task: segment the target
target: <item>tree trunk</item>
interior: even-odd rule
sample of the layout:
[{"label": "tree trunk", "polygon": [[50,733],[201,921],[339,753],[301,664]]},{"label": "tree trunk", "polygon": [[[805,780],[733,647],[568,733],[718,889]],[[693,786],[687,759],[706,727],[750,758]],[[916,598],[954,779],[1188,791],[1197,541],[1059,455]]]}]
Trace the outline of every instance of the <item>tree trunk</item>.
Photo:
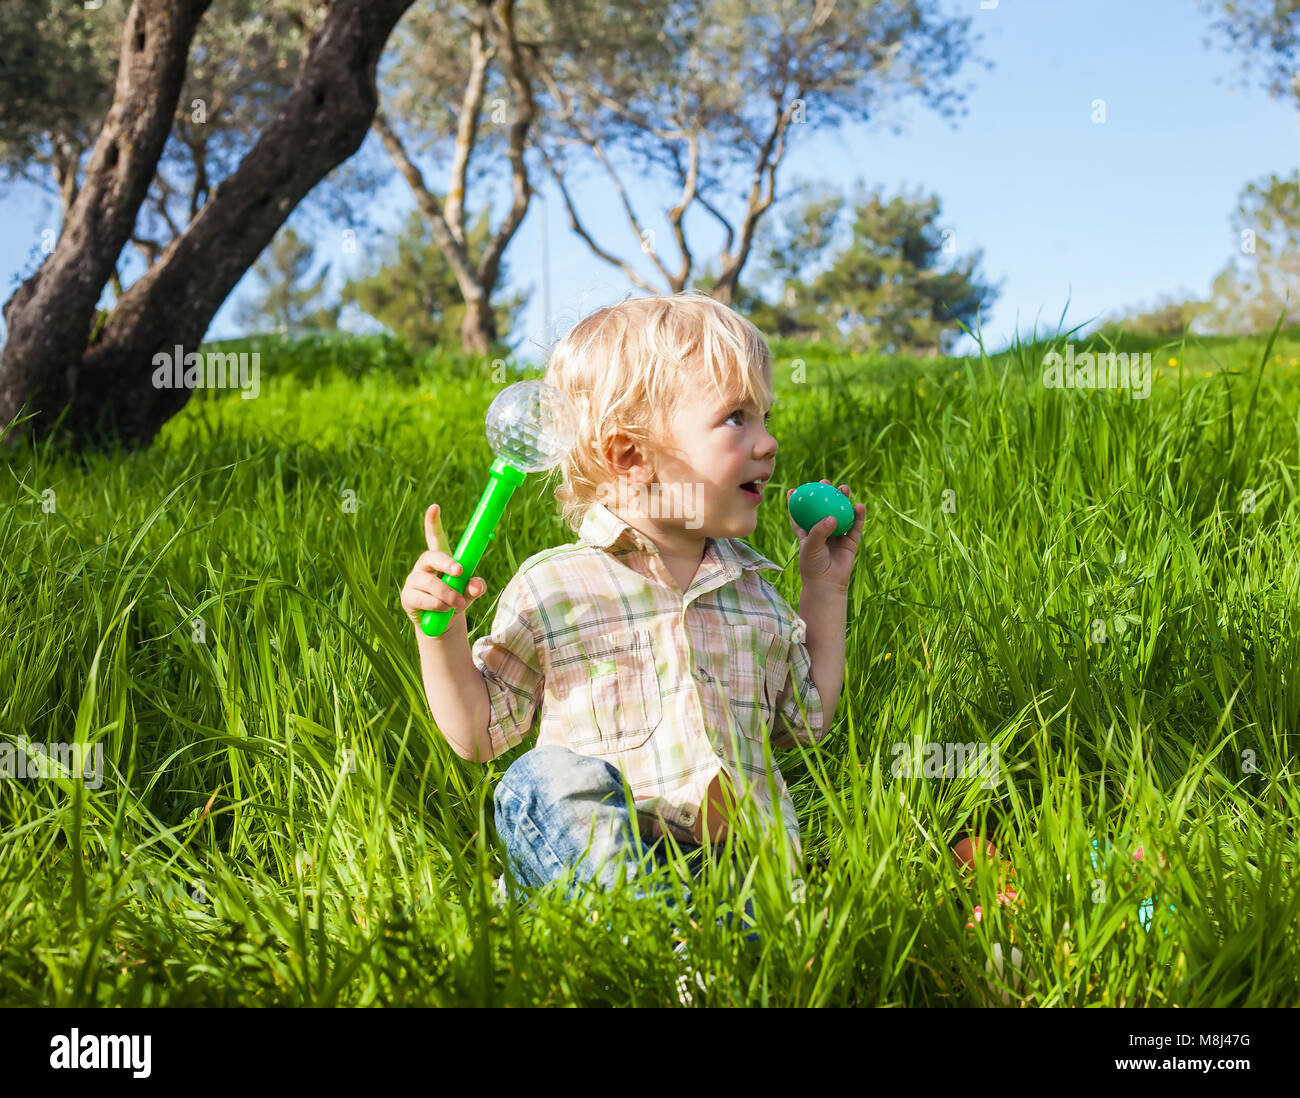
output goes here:
[{"label": "tree trunk", "polygon": [[533,191],[523,156],[527,135],[537,111],[528,68],[516,36],[514,0],[506,0],[501,6],[499,47],[505,59],[506,76],[515,101],[514,117],[510,125],[507,155],[510,163],[513,198],[510,210],[486,246],[476,268],[468,252],[464,224],[469,162],[475,144],[491,52],[487,44],[494,0],[477,0],[470,38],[472,65],[459,112],[450,183],[443,203],[426,186],[420,169],[410,158],[399,135],[381,112],[375,115],[374,126],[400,173],[410,184],[433,237],[455,277],[466,308],[460,331],[462,349],[471,354],[486,354],[498,339],[497,321],[490,302],[499,278],[502,256],[526,214]]},{"label": "tree trunk", "polygon": [[484,296],[469,298],[466,303],[466,310],[461,326],[461,340],[464,350],[471,354],[486,354],[498,338],[496,319],[489,300]]},{"label": "tree trunk", "polygon": [[[13,295],[3,309],[9,335],[0,362],[0,431],[16,416],[24,402],[38,416],[16,432],[39,431],[71,400],[78,365],[85,351],[97,301],[129,236],[169,133],[184,75],[190,41],[210,0],[135,0],[126,21],[114,100],[93,151],[84,182],[68,214],[54,249],[34,274]],[[71,193],[65,177],[64,194]]]},{"label": "tree trunk", "polygon": [[[130,231],[169,132],[194,25],[210,0],[165,4],[152,0],[135,0],[114,103],[68,227],[49,261],[15,294],[5,311],[10,337],[0,362],[0,431],[25,400],[37,417],[26,425],[36,438],[50,431],[65,409],[64,433],[75,447],[105,448],[119,441],[128,451],[147,446],[168,419],[186,405],[189,388],[154,387],[154,355],[195,352],[218,308],[298,203],[331,170],[353,154],[364,139],[378,104],[374,70],[389,33],[414,0],[336,0],[309,43],[291,96],[232,175],[220,183],[185,232],[169,244],[158,261],[122,295],[95,344],[86,346],[94,304]],[[113,138],[114,118],[132,119],[132,128],[143,126],[135,112],[161,116],[160,131],[147,149],[139,138],[123,143],[138,171],[138,198],[114,211],[121,226],[92,257],[73,228],[88,221],[93,229],[106,219],[92,201],[114,169],[100,153]],[[168,82],[143,80],[126,68],[138,19],[159,18],[169,58]],[[181,38],[179,12],[193,15]]]}]

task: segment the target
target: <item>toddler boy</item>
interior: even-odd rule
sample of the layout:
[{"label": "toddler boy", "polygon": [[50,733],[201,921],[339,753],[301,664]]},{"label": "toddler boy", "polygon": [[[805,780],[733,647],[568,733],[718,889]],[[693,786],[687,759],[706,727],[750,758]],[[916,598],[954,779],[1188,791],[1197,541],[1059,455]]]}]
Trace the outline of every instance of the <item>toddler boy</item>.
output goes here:
[{"label": "toddler boy", "polygon": [[669,834],[686,853],[723,839],[738,812],[753,812],[772,829],[797,877],[802,851],[794,804],[774,763],[770,791],[763,748],[818,742],[828,731],[844,680],[847,590],[866,510],[857,503],[852,530],[830,541],[833,517],[805,533],[791,522],[800,543],[801,600],[797,615],[762,573],[781,568],[739,540],[753,534],[764,492],[775,472],[778,443],[766,427],[773,402],[771,351],[756,328],[732,310],[701,293],[629,299],[584,318],[555,347],[544,379],[567,394],[581,414],[578,440],[561,465],[556,497],[579,541],[541,551],[526,559],[500,595],[491,631],[468,646],[464,614],[456,612],[442,637],[427,638],[417,625],[424,610],[463,609],[486,589],[475,576],[462,596],[437,578],[456,571],[435,504],[425,513],[428,547],[408,579],[401,603],[415,623],[430,711],[454,750],[467,760],[492,760],[526,739],[538,718],[537,744],[508,768],[495,791],[496,824],[516,879],[538,887],[574,867],[578,878],[610,885],[624,866],[634,875],[649,841],[658,857]]}]

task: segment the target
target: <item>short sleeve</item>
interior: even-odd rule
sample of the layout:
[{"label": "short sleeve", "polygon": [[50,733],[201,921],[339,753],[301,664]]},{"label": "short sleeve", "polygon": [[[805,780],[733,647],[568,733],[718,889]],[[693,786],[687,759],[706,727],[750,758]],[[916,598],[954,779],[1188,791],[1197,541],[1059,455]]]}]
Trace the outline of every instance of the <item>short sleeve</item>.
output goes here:
[{"label": "short sleeve", "polygon": [[820,741],[827,732],[821,697],[813,683],[811,660],[806,644],[806,624],[801,618],[795,617],[790,635],[791,647],[790,671],[777,697],[775,720],[771,741],[773,748],[795,747],[796,742],[808,745]]},{"label": "short sleeve", "polygon": [[471,651],[472,660],[484,678],[490,703],[489,741],[493,759],[519,744],[531,731],[545,680],[539,663],[537,642],[533,624],[535,614],[521,572],[509,582],[499,597],[490,633],[476,638]]}]

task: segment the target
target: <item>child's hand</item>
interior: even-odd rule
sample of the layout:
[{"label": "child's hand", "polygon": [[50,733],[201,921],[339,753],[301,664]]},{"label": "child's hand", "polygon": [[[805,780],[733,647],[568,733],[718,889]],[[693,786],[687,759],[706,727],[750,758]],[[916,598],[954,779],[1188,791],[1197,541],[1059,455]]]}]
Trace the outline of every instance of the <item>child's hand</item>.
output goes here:
[{"label": "child's hand", "polygon": [[461,566],[450,553],[450,544],[443,530],[439,505],[433,504],[426,510],[425,529],[428,550],[420,555],[401,592],[401,605],[418,630],[424,611],[463,610],[486,590],[486,582],[480,577],[472,577],[463,594],[452,588],[440,578],[441,574],[457,575],[461,573]]},{"label": "child's hand", "polygon": [[[836,521],[832,515],[822,520],[811,531],[805,532],[790,518],[791,525],[799,541],[800,570],[803,584],[829,586],[837,590],[847,592],[852,566],[861,537],[865,518],[865,505],[854,504],[855,522],[844,535],[831,539],[830,534],[835,529]],[[850,493],[846,484],[838,487],[847,497]],[[796,490],[792,487],[787,494],[787,509],[789,496]],[[825,478],[820,483],[830,484]]]}]

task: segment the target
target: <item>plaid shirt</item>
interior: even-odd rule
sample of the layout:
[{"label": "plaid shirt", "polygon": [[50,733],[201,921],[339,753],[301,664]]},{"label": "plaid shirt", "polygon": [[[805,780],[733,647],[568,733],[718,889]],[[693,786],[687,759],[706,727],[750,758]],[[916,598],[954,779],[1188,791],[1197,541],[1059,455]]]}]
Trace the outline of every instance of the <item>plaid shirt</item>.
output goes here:
[{"label": "plaid shirt", "polygon": [[[725,770],[739,800],[747,787],[769,823],[775,819],[764,766],[765,728],[775,748],[814,743],[824,737],[829,721],[812,678],[805,623],[759,572],[781,568],[737,539],[707,539],[703,562],[683,596],[653,542],[598,502],[589,509],[576,542],[545,550],[527,559],[500,594],[491,631],[475,640],[471,654],[487,685],[491,709],[489,734],[493,759],[517,745],[529,734],[540,702],[538,746],[559,744],[585,755],[605,757],[624,774],[633,794],[641,833],[659,839],[665,825],[679,841],[697,841],[695,829],[712,780]],[[795,859],[802,859],[799,825],[786,784],[773,762],[773,780]]]}]

